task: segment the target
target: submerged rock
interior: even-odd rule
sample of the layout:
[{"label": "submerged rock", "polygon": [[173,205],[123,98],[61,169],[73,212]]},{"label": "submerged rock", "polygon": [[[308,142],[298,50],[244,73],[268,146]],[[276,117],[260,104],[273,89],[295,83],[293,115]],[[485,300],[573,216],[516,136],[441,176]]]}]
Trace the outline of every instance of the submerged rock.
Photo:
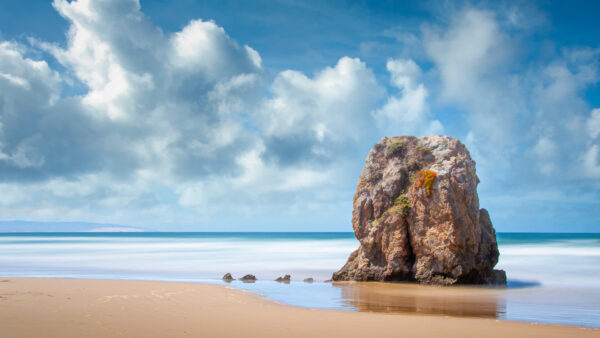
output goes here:
[{"label": "submerged rock", "polygon": [[459,140],[445,136],[432,136],[420,138],[406,136],[381,139],[370,152],[359,180],[354,200],[352,223],[355,235],[360,242],[359,248],[351,254],[346,264],[331,277],[335,281],[347,280],[368,281],[412,281],[429,284],[449,285],[456,284],[506,284],[506,276],[503,270],[493,270],[499,256],[495,232],[488,213],[485,209],[480,209],[476,188],[479,180],[475,172],[475,164],[466,148]]},{"label": "submerged rock", "polygon": [[258,279],[255,276],[251,274],[248,274],[239,279],[244,282],[254,282]]},{"label": "submerged rock", "polygon": [[287,274],[282,277],[279,277],[274,281],[286,283],[290,283],[291,279],[291,276],[288,274]]},{"label": "submerged rock", "polygon": [[222,278],[222,280],[229,283],[230,282],[234,280],[235,280],[231,274],[232,273],[226,273]]}]

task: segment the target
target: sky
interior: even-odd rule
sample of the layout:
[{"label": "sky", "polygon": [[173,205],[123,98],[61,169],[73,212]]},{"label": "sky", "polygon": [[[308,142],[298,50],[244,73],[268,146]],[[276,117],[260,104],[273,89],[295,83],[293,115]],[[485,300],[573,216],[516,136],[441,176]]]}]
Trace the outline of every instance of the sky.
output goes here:
[{"label": "sky", "polygon": [[[46,222],[47,230],[60,229],[62,224],[98,223],[160,231],[351,231],[352,197],[368,151],[383,136],[446,134],[465,142],[478,166],[480,206],[489,210],[494,227],[500,232],[600,232],[600,36],[600,1],[331,1],[260,0],[252,1],[37,0],[0,2],[0,221]],[[8,222],[18,229],[24,222]]]}]

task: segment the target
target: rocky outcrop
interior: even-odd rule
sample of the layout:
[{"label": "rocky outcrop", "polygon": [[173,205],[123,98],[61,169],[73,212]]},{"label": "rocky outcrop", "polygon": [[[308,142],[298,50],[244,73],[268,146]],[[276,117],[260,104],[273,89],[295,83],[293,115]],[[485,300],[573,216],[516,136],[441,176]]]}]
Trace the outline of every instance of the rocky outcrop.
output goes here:
[{"label": "rocky outcrop", "polygon": [[234,280],[235,280],[231,274],[232,273],[226,273],[222,278],[222,280],[228,283]]},{"label": "rocky outcrop", "polygon": [[354,200],[352,223],[355,235],[360,242],[359,248],[351,254],[347,262],[341,270],[333,274],[333,281],[349,280],[368,281],[412,281],[429,284],[451,285],[456,284],[506,284],[505,271],[493,270],[499,257],[494,229],[487,211],[479,208],[479,202],[476,188],[479,181],[475,171],[475,164],[466,148],[459,140],[444,136],[432,136],[420,138],[406,136],[381,139],[370,152],[359,180]]},{"label": "rocky outcrop", "polygon": [[291,279],[291,276],[288,274],[287,274],[282,277],[278,277],[275,281],[277,282],[290,283]]},{"label": "rocky outcrop", "polygon": [[257,279],[254,275],[250,274],[248,274],[240,278],[240,279],[242,282],[251,283],[256,281]]},{"label": "rocky outcrop", "polygon": [[311,277],[307,278],[306,277],[303,281],[303,282],[308,283],[313,283],[314,281],[315,280]]}]

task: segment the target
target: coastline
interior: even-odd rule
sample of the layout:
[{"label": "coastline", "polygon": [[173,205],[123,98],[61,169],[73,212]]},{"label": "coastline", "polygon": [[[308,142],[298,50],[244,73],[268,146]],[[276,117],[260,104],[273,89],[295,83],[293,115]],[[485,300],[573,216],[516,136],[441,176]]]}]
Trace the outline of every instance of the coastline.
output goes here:
[{"label": "coastline", "polygon": [[298,308],[270,301],[252,293],[220,285],[188,283],[118,280],[66,279],[48,279],[0,277],[0,325],[4,335],[12,337],[66,336],[111,337],[251,336],[270,337],[330,336],[349,337],[405,336],[416,337],[447,336],[476,337],[600,337],[600,330],[596,329],[546,324],[537,324],[485,318],[452,317],[436,315],[408,314],[392,314],[369,312],[354,312]]}]

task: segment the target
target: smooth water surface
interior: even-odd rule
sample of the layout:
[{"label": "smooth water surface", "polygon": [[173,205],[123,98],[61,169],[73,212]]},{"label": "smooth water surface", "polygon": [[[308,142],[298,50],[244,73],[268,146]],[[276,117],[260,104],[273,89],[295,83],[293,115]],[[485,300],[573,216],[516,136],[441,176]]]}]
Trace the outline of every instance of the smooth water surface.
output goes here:
[{"label": "smooth water surface", "polygon": [[[362,283],[322,283],[346,262],[348,256],[359,244],[352,233],[21,233],[16,234],[0,234],[0,276],[13,277],[31,277],[92,278],[222,283],[219,278],[226,272],[231,272],[236,278],[248,273],[255,274],[260,281],[248,284],[235,281],[229,286],[255,292],[275,301],[303,307],[365,311],[435,314],[494,318],[600,327],[600,234],[498,234],[501,256],[498,268],[508,271],[509,289],[469,288],[441,288],[402,284]],[[292,284],[272,282],[275,278],[287,273],[292,274]],[[311,276],[318,282],[310,284],[301,281]]]}]

